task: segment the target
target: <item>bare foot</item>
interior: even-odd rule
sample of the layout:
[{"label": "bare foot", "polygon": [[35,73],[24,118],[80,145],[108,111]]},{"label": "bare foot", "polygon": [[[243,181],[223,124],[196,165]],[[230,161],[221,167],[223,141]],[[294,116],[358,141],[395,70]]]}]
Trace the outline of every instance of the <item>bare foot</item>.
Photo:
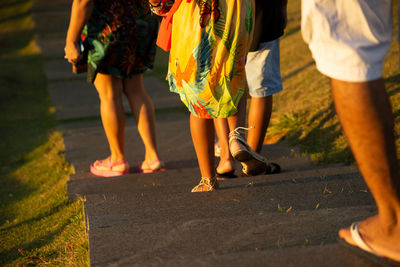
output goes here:
[{"label": "bare foot", "polygon": [[[358,227],[360,235],[366,244],[376,253],[383,257],[391,259],[400,263],[400,222],[397,223],[397,225],[393,225],[389,227],[383,227],[379,219],[378,215],[368,218],[360,223]],[[350,227],[344,228],[339,231],[339,237],[343,239],[348,243],[354,246],[357,246],[352,237],[350,231]]]}]

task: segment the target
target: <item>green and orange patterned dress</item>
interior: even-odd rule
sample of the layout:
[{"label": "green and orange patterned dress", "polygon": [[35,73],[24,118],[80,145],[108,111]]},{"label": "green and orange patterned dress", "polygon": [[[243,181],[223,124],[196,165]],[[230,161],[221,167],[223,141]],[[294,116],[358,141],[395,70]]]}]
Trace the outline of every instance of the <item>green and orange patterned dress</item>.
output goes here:
[{"label": "green and orange patterned dress", "polygon": [[[246,58],[252,38],[254,19],[254,0],[183,0],[173,17],[173,21],[168,75],[167,77],[171,91],[179,94],[182,101],[188,108],[191,113],[200,118],[225,118],[236,114],[239,101],[245,93],[247,86],[245,68]],[[170,0],[162,0],[161,5],[151,10],[158,15],[165,16],[174,2]]]},{"label": "green and orange patterned dress", "polygon": [[147,0],[94,0],[94,8],[88,22],[83,30],[81,37],[86,56],[84,60],[86,64],[76,72],[88,71],[88,81],[93,82],[98,72],[122,78],[129,78],[134,74],[144,73],[146,69],[153,67],[156,48],[155,43],[157,35],[159,22],[156,16],[151,13]]}]

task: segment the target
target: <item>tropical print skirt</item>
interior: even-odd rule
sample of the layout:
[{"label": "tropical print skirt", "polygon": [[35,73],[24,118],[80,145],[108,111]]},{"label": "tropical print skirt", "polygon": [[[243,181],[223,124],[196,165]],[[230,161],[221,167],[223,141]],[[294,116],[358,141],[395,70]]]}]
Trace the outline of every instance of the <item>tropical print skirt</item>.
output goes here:
[{"label": "tropical print skirt", "polygon": [[[179,94],[181,99],[191,113],[201,118],[225,118],[236,114],[239,101],[245,93],[247,86],[245,68],[246,58],[252,39],[254,19],[254,0],[183,0],[173,17],[173,21],[168,75],[168,79],[171,91]],[[168,0],[162,2],[165,7],[159,9],[158,15],[167,15],[168,6],[174,1]]]},{"label": "tropical print skirt", "polygon": [[149,10],[147,1],[123,0],[95,0],[94,9],[92,14],[87,24],[84,28],[81,38],[83,43],[83,49],[86,50],[87,61],[88,81],[93,82],[97,73],[109,74],[121,78],[129,78],[134,74],[142,73],[148,68],[153,68],[156,48],[155,43],[157,35],[159,21]]}]

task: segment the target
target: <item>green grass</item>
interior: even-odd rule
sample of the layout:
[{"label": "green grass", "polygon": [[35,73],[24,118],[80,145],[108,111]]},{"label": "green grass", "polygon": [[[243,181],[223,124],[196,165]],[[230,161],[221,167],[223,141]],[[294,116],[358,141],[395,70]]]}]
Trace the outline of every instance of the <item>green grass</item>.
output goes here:
[{"label": "green grass", "polygon": [[[340,162],[353,165],[354,160],[343,133],[334,109],[329,80],[317,71],[309,50],[302,38],[300,30],[300,0],[294,0],[288,2],[288,24],[285,34],[281,40],[281,69],[284,87],[283,91],[274,96],[274,103],[271,124],[268,130],[266,141],[270,142],[282,138],[288,140],[291,145],[299,145],[304,154],[309,155],[314,162],[319,164]],[[399,49],[394,39],[385,63],[383,76],[390,96],[395,117],[395,129],[397,137],[397,150],[400,155],[400,140],[399,136],[400,130],[400,75],[397,67],[399,56]]]},{"label": "green grass", "polygon": [[32,1],[5,0],[0,3],[0,110],[0,167],[0,266],[58,265],[67,266],[88,266],[88,244],[84,226],[83,204],[82,200],[72,202],[68,200],[66,186],[67,181],[72,169],[65,159],[62,135],[55,130],[56,121],[49,97],[40,52],[35,42],[34,25],[30,12]]}]

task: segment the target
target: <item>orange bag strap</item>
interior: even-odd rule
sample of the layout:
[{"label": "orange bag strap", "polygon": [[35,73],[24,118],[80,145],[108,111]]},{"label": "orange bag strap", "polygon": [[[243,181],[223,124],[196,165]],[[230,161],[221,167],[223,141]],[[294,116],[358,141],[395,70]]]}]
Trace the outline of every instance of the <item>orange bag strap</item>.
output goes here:
[{"label": "orange bag strap", "polygon": [[[156,44],[162,49],[165,51],[169,51],[171,47],[171,40],[172,30],[173,16],[176,11],[179,7],[182,1],[183,0],[175,0],[174,4],[173,5],[167,15],[162,20],[159,30]],[[192,0],[187,0],[188,3]]]}]

